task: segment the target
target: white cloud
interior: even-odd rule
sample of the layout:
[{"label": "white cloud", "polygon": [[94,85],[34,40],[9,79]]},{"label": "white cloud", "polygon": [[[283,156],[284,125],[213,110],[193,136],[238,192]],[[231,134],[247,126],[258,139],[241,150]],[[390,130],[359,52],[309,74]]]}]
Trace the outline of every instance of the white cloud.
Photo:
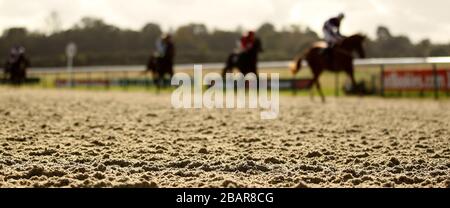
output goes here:
[{"label": "white cloud", "polygon": [[235,29],[238,25],[250,29],[254,29],[264,22],[271,22],[279,27],[291,24],[300,24],[304,26],[309,26],[320,33],[323,22],[329,17],[342,11],[347,13],[347,18],[343,26],[343,33],[364,32],[368,34],[374,34],[376,27],[382,24],[388,26],[395,33],[407,34],[416,41],[428,37],[435,41],[444,42],[450,41],[450,14],[447,10],[450,6],[450,0],[397,0],[393,1],[389,0],[244,0],[146,0],[43,0],[0,0],[0,29],[16,26],[23,26],[35,30],[45,28],[45,17],[53,10],[59,11],[64,27],[68,28],[85,16],[92,16],[101,18],[110,23],[127,28],[138,29],[148,22],[157,22],[167,29],[191,22],[205,23],[211,28]]},{"label": "white cloud", "polygon": [[381,13],[379,14],[385,15],[389,14],[391,12],[390,10],[382,1],[378,0],[368,0],[368,3],[375,8],[376,12]]}]

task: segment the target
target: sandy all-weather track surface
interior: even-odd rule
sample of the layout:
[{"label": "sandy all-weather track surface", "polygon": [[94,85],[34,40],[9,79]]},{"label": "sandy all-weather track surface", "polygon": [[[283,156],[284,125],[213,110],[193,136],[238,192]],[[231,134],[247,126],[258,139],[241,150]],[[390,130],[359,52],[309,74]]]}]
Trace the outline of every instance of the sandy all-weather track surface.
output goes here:
[{"label": "sandy all-weather track surface", "polygon": [[149,92],[97,92],[42,90],[2,88],[0,94],[0,187],[7,187],[450,187],[450,101],[404,99],[352,98],[329,99],[328,103],[311,102],[309,98],[285,96],[281,98],[281,114],[278,120],[260,120],[259,111],[253,110],[175,110],[170,107],[170,94],[155,95]]}]

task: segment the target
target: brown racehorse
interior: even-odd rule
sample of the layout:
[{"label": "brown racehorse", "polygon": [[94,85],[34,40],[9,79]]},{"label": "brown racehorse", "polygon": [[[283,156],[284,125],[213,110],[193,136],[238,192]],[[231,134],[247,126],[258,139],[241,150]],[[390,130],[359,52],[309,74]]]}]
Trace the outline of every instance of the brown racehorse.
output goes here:
[{"label": "brown racehorse", "polygon": [[365,58],[365,52],[363,47],[363,43],[366,37],[358,34],[346,38],[328,52],[332,54],[332,63],[328,60],[330,60],[324,52],[326,46],[320,43],[316,43],[301,56],[295,60],[295,67],[291,70],[295,76],[300,70],[302,65],[302,61],[306,60],[312,71],[314,77],[313,78],[311,85],[316,84],[317,89],[321,97],[323,102],[325,102],[325,98],[323,93],[321,87],[319,80],[321,74],[326,70],[337,72],[344,71],[350,77],[353,87],[356,84],[354,76],[353,53],[356,52],[361,58]]},{"label": "brown racehorse", "polygon": [[152,72],[153,78],[154,83],[157,88],[158,91],[160,87],[164,87],[166,83],[165,83],[164,79],[166,75],[169,75],[169,79],[170,81],[174,74],[173,64],[172,60],[165,57],[160,58],[153,55],[151,56],[150,56],[148,61],[147,64],[147,70],[143,73],[145,74],[149,72]]},{"label": "brown racehorse", "polygon": [[257,67],[258,59],[258,54],[262,52],[263,52],[262,41],[258,38],[256,38],[255,42],[252,48],[248,51],[239,54],[233,53],[232,54],[228,56],[227,61],[224,68],[221,76],[225,77],[226,73],[231,73],[235,67],[236,68],[239,69],[242,74],[246,75],[250,73],[254,73],[257,77],[258,75],[258,71]]},{"label": "brown racehorse", "polygon": [[10,83],[14,85],[19,85],[24,84],[27,79],[27,70],[30,66],[30,62],[28,58],[23,54],[18,54],[14,55],[10,55],[10,57],[6,62],[4,67],[5,73],[5,74],[9,79]]},{"label": "brown racehorse", "polygon": [[169,84],[170,86],[170,81],[174,74],[174,66],[175,50],[175,46],[173,42],[171,41],[170,36],[166,36],[165,39],[166,44],[166,48],[165,55],[160,57],[161,56],[156,56],[156,54],[152,54],[149,58],[148,62],[147,63],[147,69],[144,73],[146,74],[148,72],[152,72],[154,81],[158,91],[163,85],[163,87],[166,86],[165,79],[165,75],[169,75]]}]

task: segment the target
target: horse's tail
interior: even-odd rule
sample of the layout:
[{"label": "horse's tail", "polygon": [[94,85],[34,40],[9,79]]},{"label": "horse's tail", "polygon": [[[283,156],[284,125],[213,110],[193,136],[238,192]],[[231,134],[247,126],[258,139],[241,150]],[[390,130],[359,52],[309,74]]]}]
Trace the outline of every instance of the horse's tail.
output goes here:
[{"label": "horse's tail", "polygon": [[303,55],[300,56],[295,59],[295,61],[294,65],[291,69],[292,73],[295,75],[301,70],[302,64],[305,57],[304,53]]}]

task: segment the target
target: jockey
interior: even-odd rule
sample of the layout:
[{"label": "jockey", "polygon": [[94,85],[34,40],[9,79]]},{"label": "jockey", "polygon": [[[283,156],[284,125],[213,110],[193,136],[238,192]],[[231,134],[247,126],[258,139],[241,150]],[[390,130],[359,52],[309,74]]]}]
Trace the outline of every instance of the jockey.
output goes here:
[{"label": "jockey", "polygon": [[165,35],[161,36],[161,38],[157,39],[156,44],[156,52],[155,56],[158,57],[164,57],[166,52],[166,45],[164,39],[165,39]]},{"label": "jockey", "polygon": [[173,61],[175,54],[175,47],[174,43],[170,34],[168,34],[164,37],[163,41],[165,46],[165,49],[164,58],[169,59],[171,61]]},{"label": "jockey", "polygon": [[242,36],[240,42],[241,50],[244,51],[244,52],[249,50],[252,49],[253,46],[255,42],[256,37],[255,36],[255,32],[251,31],[249,31],[246,35]]},{"label": "jockey", "polygon": [[344,38],[341,34],[340,31],[340,27],[341,23],[345,16],[344,13],[340,13],[337,17],[334,17],[325,22],[324,26],[323,27],[323,31],[325,36],[325,40],[327,43],[329,48],[332,48]]},{"label": "jockey", "polygon": [[12,47],[10,51],[10,55],[12,56],[16,56],[19,52],[19,47],[17,46],[13,47]]},{"label": "jockey", "polygon": [[31,65],[25,54],[26,50],[23,46],[16,46],[11,49],[10,54],[7,61],[6,62],[4,68],[5,72],[9,77],[10,82],[14,84],[21,84],[26,78],[26,72],[27,68]]},{"label": "jockey", "polygon": [[233,59],[232,57],[233,62],[237,62],[238,58],[238,56],[247,52],[252,49],[256,41],[256,37],[255,32],[251,31],[250,31],[245,34],[243,34],[237,43],[237,46],[234,52]]}]

